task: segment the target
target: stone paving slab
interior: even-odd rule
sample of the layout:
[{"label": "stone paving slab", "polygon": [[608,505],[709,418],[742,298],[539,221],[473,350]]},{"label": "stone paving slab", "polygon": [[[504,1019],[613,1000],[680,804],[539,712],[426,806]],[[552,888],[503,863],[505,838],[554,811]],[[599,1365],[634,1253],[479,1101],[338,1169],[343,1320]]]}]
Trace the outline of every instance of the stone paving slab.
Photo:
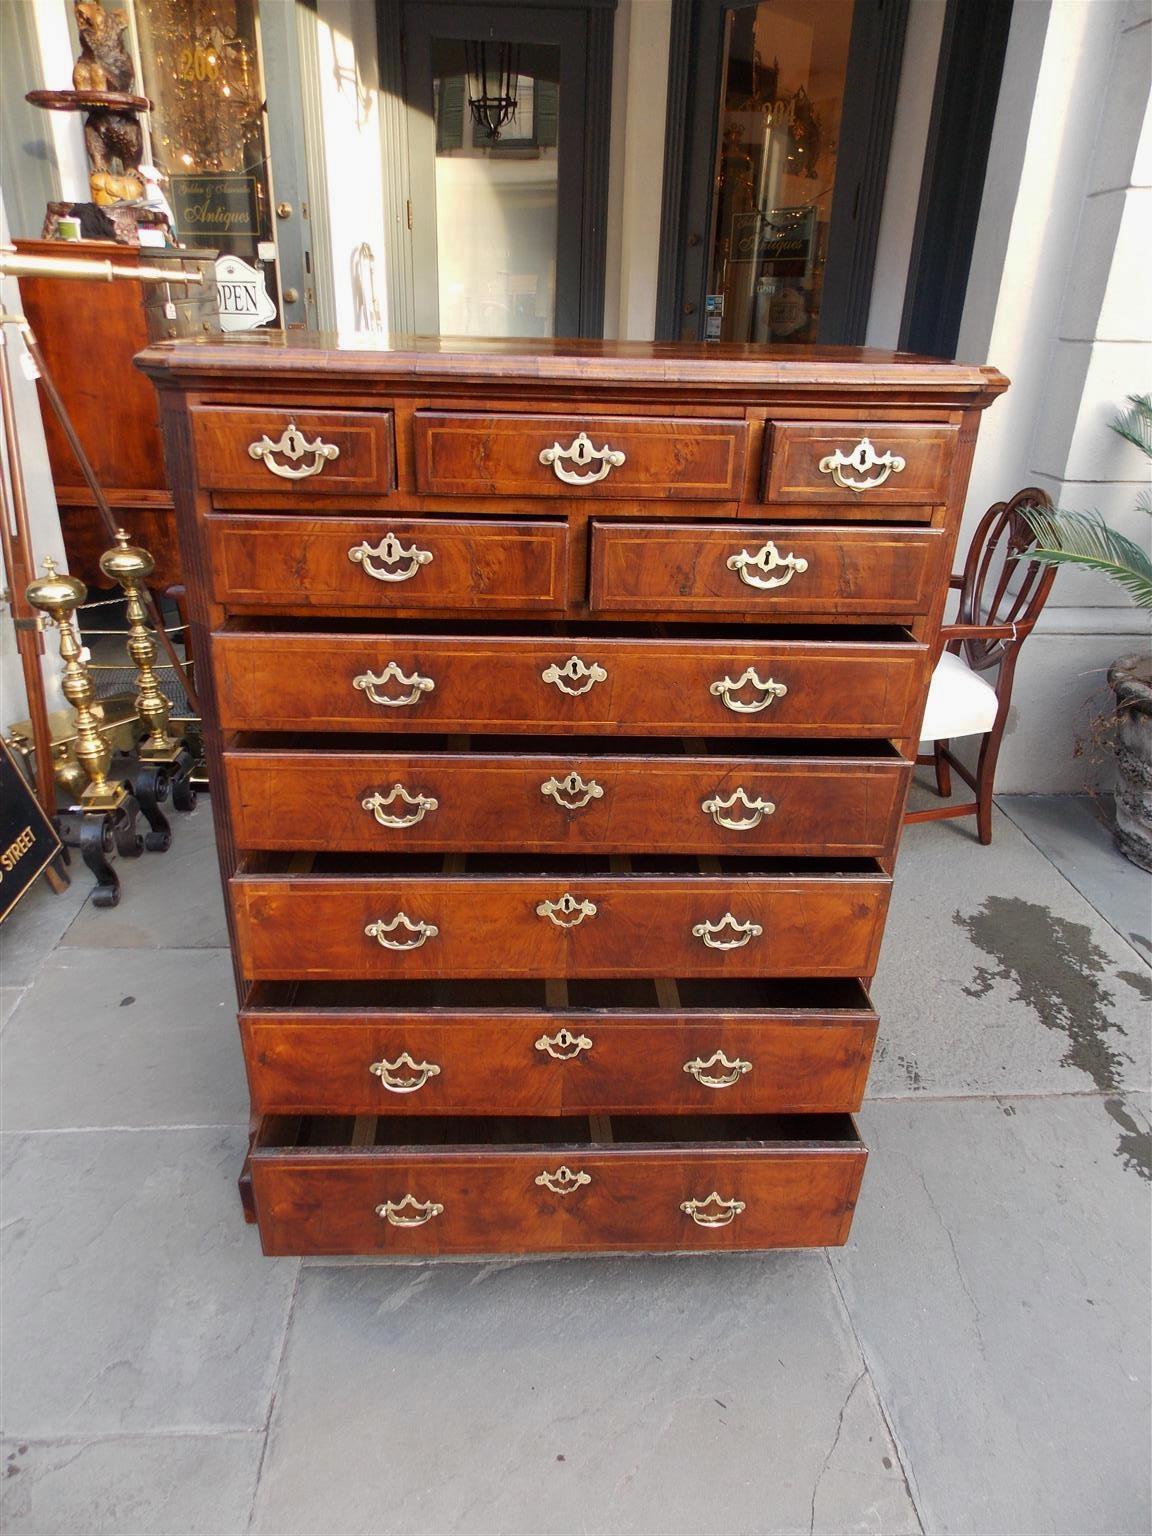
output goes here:
[{"label": "stone paving slab", "polygon": [[1118,851],[1114,838],[1114,814],[1112,796],[1096,798],[1086,795],[1014,795],[998,799],[999,807],[1111,925],[1147,961],[1152,961],[1152,878]]},{"label": "stone paving slab", "polygon": [[569,1261],[306,1269],[301,1275],[256,1503],[253,1531],[285,1536],[466,1532],[540,1536],[555,1532],[918,1532],[919,1526],[877,1404],[820,1253],[756,1257]]},{"label": "stone paving slab", "polygon": [[[859,1123],[872,1151],[856,1220],[847,1247],[829,1255],[863,1351],[910,1471],[913,1492],[926,1531],[998,1536],[1045,1532],[1055,1536],[1145,1536],[1149,1528],[1149,1199],[1136,1162],[1117,1147],[1116,1125],[1099,1098],[1050,1098],[1043,1100],[896,1102],[867,1105]],[[1124,1113],[1147,1133],[1148,1100],[1126,1099]]]},{"label": "stone paving slab", "polygon": [[899,854],[892,904],[873,992],[882,1020],[868,1088],[870,1097],[1104,1092],[1148,1087],[1152,1066],[1148,1026],[1152,971],[1005,815],[996,813],[993,846],[982,847],[963,821],[917,824],[905,829]]},{"label": "stone paving slab", "polygon": [[71,869],[71,883],[64,892],[56,894],[42,878],[29,889],[0,927],[0,987],[21,990],[34,980],[45,958],[59,942],[82,908],[91,889],[91,879],[85,866],[74,859]]},{"label": "stone paving slab", "polygon": [[187,814],[172,813],[173,842],[164,854],[143,853],[139,859],[118,862],[123,894],[117,907],[103,910],[87,904],[71,925],[62,942],[85,947],[197,948],[225,948],[229,943],[213,831],[211,807],[207,797],[202,797],[195,812]]},{"label": "stone paving slab", "polygon": [[298,1263],[263,1259],[256,1231],[242,1221],[235,1185],[246,1144],[244,1129],[47,1133],[3,1137],[3,1308],[0,1314],[0,1368],[5,1436],[38,1439],[161,1430],[191,1433],[264,1428]]},{"label": "stone paving slab", "polygon": [[0,1493],[0,1526],[8,1536],[238,1536],[246,1530],[264,1436],[252,1433],[206,1437],[140,1436],[109,1440],[51,1443],[8,1441],[0,1449],[4,1464]]},{"label": "stone paving slab", "polygon": [[0,1103],[3,1127],[7,1132],[64,1128],[248,1124],[249,1108],[243,1059],[238,1035],[231,961],[228,951],[195,949],[142,950],[88,949],[62,945],[46,960],[35,983],[26,992],[4,1037]]},{"label": "stone paving slab", "polygon": [[12,987],[0,986],[0,1030],[3,1030],[25,993],[26,988],[16,986]]}]

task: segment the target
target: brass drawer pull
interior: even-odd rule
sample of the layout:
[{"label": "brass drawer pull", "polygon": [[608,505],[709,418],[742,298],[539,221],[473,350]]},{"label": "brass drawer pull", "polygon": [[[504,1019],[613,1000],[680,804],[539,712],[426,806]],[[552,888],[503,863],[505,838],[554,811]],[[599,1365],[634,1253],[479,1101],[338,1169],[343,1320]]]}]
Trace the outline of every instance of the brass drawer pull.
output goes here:
[{"label": "brass drawer pull", "polygon": [[[401,910],[389,923],[379,920],[367,926],[364,931],[367,936],[375,938],[381,946],[394,951],[410,951],[422,947],[428,939],[438,936],[439,930],[437,925],[419,921],[414,925]],[[384,936],[394,932],[400,927],[414,937],[406,941],[390,939]]]},{"label": "brass drawer pull", "polygon": [[[735,1085],[741,1077],[752,1070],[752,1063],[739,1059],[730,1062],[721,1050],[717,1050],[708,1060],[697,1058],[684,1064],[683,1071],[693,1076],[702,1086],[713,1089],[722,1089]],[[719,1065],[723,1070],[719,1073],[713,1073],[708,1070]]]},{"label": "brass drawer pull", "polygon": [[[544,682],[555,685],[562,693],[574,697],[587,693],[597,683],[607,679],[607,671],[596,662],[589,666],[574,654],[562,667],[552,664],[542,672],[541,677]],[[570,682],[581,686],[569,686]]]},{"label": "brass drawer pull", "polygon": [[[694,925],[691,932],[709,948],[726,951],[744,947],[754,938],[760,937],[763,933],[762,926],[752,921],[739,923],[730,911],[717,923],[706,921]],[[730,938],[720,938],[727,933],[735,936]]]},{"label": "brass drawer pull", "polygon": [[553,1036],[542,1035],[535,1043],[535,1049],[545,1053],[555,1059],[565,1061],[574,1059],[584,1050],[592,1050],[593,1041],[585,1035],[574,1035],[564,1027]]},{"label": "brass drawer pull", "polygon": [[717,1191],[713,1191],[705,1200],[693,1199],[681,1203],[680,1209],[699,1226],[709,1228],[716,1228],[729,1225],[736,1217],[744,1212],[746,1208],[745,1202],[735,1199],[726,1200],[721,1198]]},{"label": "brass drawer pull", "polygon": [[[354,689],[365,692],[373,704],[390,707],[405,707],[418,703],[422,695],[434,691],[435,685],[433,680],[415,673],[406,676],[396,662],[392,661],[378,676],[370,671],[353,678]],[[392,698],[375,691],[393,680],[410,689],[408,693],[398,698]]]},{"label": "brass drawer pull", "polygon": [[556,927],[571,928],[579,925],[586,917],[594,917],[598,909],[593,902],[586,900],[578,901],[570,892],[566,892],[558,902],[542,901],[535,909],[538,916],[547,917]]},{"label": "brass drawer pull", "polygon": [[[750,798],[743,787],[739,787],[725,799],[715,795],[701,802],[701,812],[711,816],[715,823],[722,828],[739,832],[754,829],[765,816],[774,814],[776,808],[773,802],[760,798]],[[733,819],[722,814],[738,804],[750,814],[746,819]]]},{"label": "brass drawer pull", "polygon": [[[409,1192],[398,1202],[389,1201],[375,1207],[375,1214],[383,1218],[390,1224],[397,1227],[412,1228],[421,1226],[444,1212],[443,1204],[431,1201],[419,1202]],[[404,1215],[404,1211],[412,1211],[412,1215]]]},{"label": "brass drawer pull", "polygon": [[573,771],[560,781],[553,777],[540,786],[541,794],[546,797],[552,797],[559,807],[572,811],[582,809],[593,799],[603,798],[604,790],[594,779],[585,783],[579,774]]},{"label": "brass drawer pull", "polygon": [[[371,1064],[369,1071],[379,1078],[383,1087],[390,1092],[404,1094],[416,1092],[424,1086],[429,1079],[440,1074],[441,1070],[439,1065],[428,1061],[416,1062],[408,1052],[404,1052],[394,1061],[383,1060]],[[413,1077],[395,1076],[404,1069],[417,1075]]]},{"label": "brass drawer pull", "polygon": [[535,1179],[536,1185],[544,1187],[556,1194],[567,1195],[572,1193],[582,1186],[591,1183],[591,1176],[583,1170],[574,1172],[565,1165],[561,1165],[553,1174],[543,1170]]},{"label": "brass drawer pull", "polygon": [[[541,464],[551,467],[561,481],[574,486],[588,486],[603,480],[613,468],[621,467],[627,459],[623,451],[612,449],[607,443],[600,449],[595,449],[586,433],[581,431],[567,449],[562,448],[558,442],[540,452],[539,459]],[[564,459],[581,468],[599,460],[598,467],[585,473],[579,473],[564,467]]]},{"label": "brass drawer pull", "polygon": [[[839,450],[821,459],[818,466],[821,473],[830,474],[838,486],[859,493],[882,486],[892,473],[901,473],[906,468],[906,459],[890,452],[878,455],[870,440],[865,435],[847,455]],[[845,472],[851,469],[864,478],[855,478]],[[879,469],[879,474],[868,476],[868,470]]]},{"label": "brass drawer pull", "polygon": [[[348,550],[349,561],[360,564],[367,575],[379,581],[397,583],[406,581],[417,575],[420,568],[432,562],[434,557],[432,552],[418,548],[415,544],[406,550],[393,532],[389,531],[374,549],[366,540]],[[401,562],[407,562],[405,568],[399,569]],[[374,565],[372,561],[380,561],[381,565]]]},{"label": "brass drawer pull", "polygon": [[[290,420],[280,439],[274,443],[266,434],[248,447],[249,457],[262,462],[268,470],[278,477],[291,480],[300,480],[320,473],[325,463],[337,459],[340,453],[339,446],[324,443],[319,436],[310,443],[297,428],[294,420]],[[294,462],[290,464],[279,463],[274,456],[280,454]],[[311,455],[311,462],[304,464],[298,463],[307,455]]]},{"label": "brass drawer pull", "polygon": [[[396,783],[386,796],[378,791],[361,801],[362,808],[372,813],[379,825],[393,829],[405,829],[416,825],[428,814],[439,808],[437,798],[420,794],[410,795],[402,784]],[[388,815],[387,810],[398,798],[414,809],[411,815]]]},{"label": "brass drawer pull", "polygon": [[[791,581],[794,574],[803,574],[808,568],[808,560],[791,554],[781,555],[773,541],[768,540],[754,556],[745,550],[729,557],[726,563],[729,569],[738,572],[742,583],[763,590],[782,587]],[[786,573],[777,577],[769,574],[775,570],[782,570]]]},{"label": "brass drawer pull", "polygon": [[[753,667],[749,667],[738,679],[734,680],[727,676],[711,684],[709,690],[712,695],[721,698],[725,706],[733,712],[752,713],[761,711],[769,706],[775,699],[785,696],[788,691],[787,685],[777,682],[772,678],[762,681]],[[764,694],[763,698],[745,703],[733,696],[748,683]]]}]

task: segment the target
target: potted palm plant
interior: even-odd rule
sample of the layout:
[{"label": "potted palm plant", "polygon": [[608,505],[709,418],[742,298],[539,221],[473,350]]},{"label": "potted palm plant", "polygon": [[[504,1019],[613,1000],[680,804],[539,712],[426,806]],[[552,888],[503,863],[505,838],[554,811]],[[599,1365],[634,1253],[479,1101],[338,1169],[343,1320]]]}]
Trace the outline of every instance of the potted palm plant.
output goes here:
[{"label": "potted palm plant", "polygon": [[[1141,867],[1152,871],[1152,656],[1136,654],[1119,658],[1109,669],[1108,680],[1115,696],[1116,841],[1128,858]],[[1121,586],[1139,608],[1152,610],[1152,559],[1140,545],[1111,528],[1098,513],[1032,508],[1024,512],[1038,543],[1026,556],[1053,566],[1072,565],[1101,572]],[[1152,461],[1152,395],[1129,395],[1129,409],[1109,425]],[[1152,492],[1146,490],[1136,499],[1139,508],[1152,517]]]}]

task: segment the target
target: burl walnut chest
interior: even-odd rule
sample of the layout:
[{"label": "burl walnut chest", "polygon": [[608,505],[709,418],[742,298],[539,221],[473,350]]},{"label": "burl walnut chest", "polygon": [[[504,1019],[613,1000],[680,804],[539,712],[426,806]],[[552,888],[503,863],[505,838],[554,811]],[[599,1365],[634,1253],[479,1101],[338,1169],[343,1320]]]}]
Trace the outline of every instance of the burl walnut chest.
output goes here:
[{"label": "burl walnut chest", "polygon": [[877,966],[902,815],[980,413],[1006,385],[994,370],[864,350],[358,338],[263,336],[160,344],[138,359],[159,388],[192,625],[252,1104],[251,1145],[240,1188],[269,1254],[417,1254],[763,1248],[844,1242],[867,1156],[854,1125],[878,1024],[867,988]]}]

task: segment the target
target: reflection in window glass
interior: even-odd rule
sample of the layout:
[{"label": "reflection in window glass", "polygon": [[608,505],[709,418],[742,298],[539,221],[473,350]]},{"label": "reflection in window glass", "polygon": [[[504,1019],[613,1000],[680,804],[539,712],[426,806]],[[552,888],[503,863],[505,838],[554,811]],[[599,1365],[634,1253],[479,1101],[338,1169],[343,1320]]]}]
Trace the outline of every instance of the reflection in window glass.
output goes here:
[{"label": "reflection in window glass", "polygon": [[767,342],[811,342],[817,337],[854,0],[762,0],[757,6],[730,11],[725,83],[717,150],[717,183],[705,328],[707,339]]},{"label": "reflection in window glass", "polygon": [[165,187],[181,241],[255,260],[257,241],[272,239],[263,114],[264,91],[256,36],[256,0],[135,0],[144,92],[154,103],[150,126],[153,160],[169,179]]},{"label": "reflection in window glass", "polygon": [[493,140],[470,111],[467,44],[435,38],[432,45],[434,115],[436,135],[435,174],[439,323],[442,335],[552,336],[555,323],[556,244],[558,195],[557,164],[559,48],[526,44],[515,49],[514,114]]}]

